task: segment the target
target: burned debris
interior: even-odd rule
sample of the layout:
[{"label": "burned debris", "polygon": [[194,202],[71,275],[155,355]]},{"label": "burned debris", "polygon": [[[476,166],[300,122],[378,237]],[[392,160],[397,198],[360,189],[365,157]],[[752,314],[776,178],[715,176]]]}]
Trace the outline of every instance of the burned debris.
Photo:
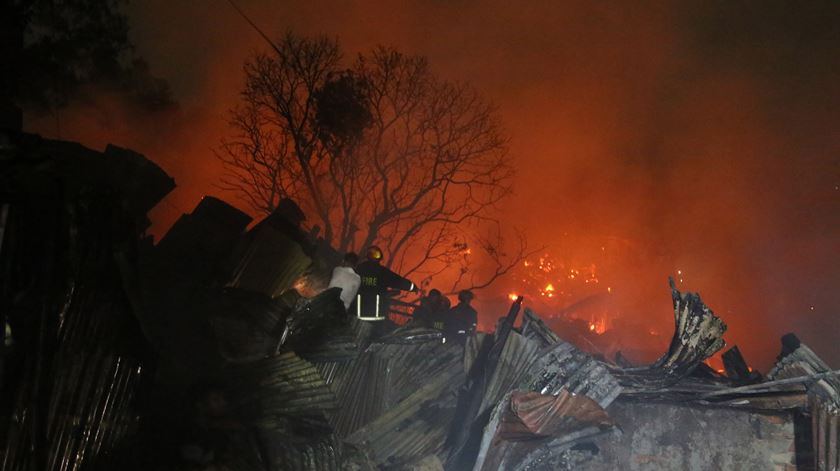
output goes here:
[{"label": "burned debris", "polygon": [[251,218],[221,200],[206,196],[190,214],[184,215],[156,246],[145,235],[146,213],[175,186],[170,177],[140,155],[111,146],[102,154],[76,145],[6,131],[0,137],[3,202],[0,222],[1,320],[9,326],[0,375],[3,396],[0,470],[128,469],[347,470],[642,469],[839,469],[840,378],[794,335],[786,335],[776,366],[764,378],[750,369],[736,346],[723,353],[725,373],[714,372],[702,362],[723,348],[726,326],[695,293],[682,293],[670,282],[676,327],[668,350],[650,366],[634,366],[619,355],[614,362],[588,354],[562,339],[518,298],[494,333],[469,332],[463,343],[448,341],[446,331],[417,323],[381,328],[348,312],[337,288],[326,289],[329,272],[342,256],[300,226],[305,215],[289,200],[269,217],[250,228]]},{"label": "burned debris", "polygon": [[119,467],[137,434],[143,399],[152,378],[149,340],[141,324],[129,289],[144,240],[141,235],[148,225],[147,212],[174,187],[174,182],[159,168],[138,154],[111,145],[102,154],[73,143],[46,140],[16,132],[0,132],[0,187],[3,197],[0,224],[0,321],[7,328],[0,361],[0,384],[2,391],[0,469],[75,469],[85,462],[102,468]]}]

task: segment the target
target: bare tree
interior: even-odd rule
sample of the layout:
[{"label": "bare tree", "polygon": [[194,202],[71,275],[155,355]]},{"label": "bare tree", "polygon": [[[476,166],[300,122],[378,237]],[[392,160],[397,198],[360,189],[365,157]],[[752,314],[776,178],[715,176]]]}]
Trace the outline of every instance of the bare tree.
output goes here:
[{"label": "bare tree", "polygon": [[[513,174],[504,137],[494,109],[468,86],[440,80],[432,74],[426,60],[381,47],[359,57],[346,69],[341,69],[342,58],[337,42],[325,37],[310,39],[288,34],[275,46],[275,54],[259,54],[245,63],[246,82],[240,105],[231,112],[231,125],[236,134],[224,141],[218,154],[226,169],[222,187],[238,192],[255,210],[269,214],[281,198],[291,197],[322,227],[325,240],[342,252],[378,244],[386,250],[386,264],[408,276],[418,276],[428,279],[454,267],[460,271],[455,287],[485,287],[526,257],[526,245],[520,236],[515,249],[505,253],[501,228],[492,215],[496,205],[509,191]],[[492,261],[475,265],[488,267],[483,274],[469,267],[478,250]]]}]

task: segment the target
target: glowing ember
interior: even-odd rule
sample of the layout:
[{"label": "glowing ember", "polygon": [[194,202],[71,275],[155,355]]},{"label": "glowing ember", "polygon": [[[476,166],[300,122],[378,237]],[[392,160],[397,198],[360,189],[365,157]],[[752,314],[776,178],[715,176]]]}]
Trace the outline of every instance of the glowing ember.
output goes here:
[{"label": "glowing ember", "polygon": [[[522,261],[515,274],[518,282],[514,288],[517,292],[524,291],[532,301],[539,298],[544,310],[559,309],[570,306],[588,297],[596,296],[604,292],[596,287],[600,282],[597,272],[597,267],[595,263],[580,264],[571,260],[555,259],[549,253],[544,253],[536,258]],[[598,317],[613,317],[616,313],[601,313]],[[606,292],[612,292],[610,287]]]},{"label": "glowing ember", "polygon": [[[599,254],[596,259],[589,261],[576,260],[571,258],[556,258],[548,253],[544,253],[525,261],[515,269],[516,284],[508,288],[518,293],[523,293],[539,311],[550,313],[549,317],[561,318],[567,321],[579,320],[585,322],[584,326],[589,326],[588,331],[600,335],[606,333],[620,314],[612,302],[608,302],[603,296],[612,292],[612,286],[607,287],[606,291],[600,287],[600,281],[613,285],[614,279],[601,276],[605,266],[609,266],[610,260]],[[514,299],[516,295],[510,294],[510,300]]]},{"label": "glowing ember", "polygon": [[594,320],[590,321],[589,330],[599,335],[601,335],[605,333],[607,329],[607,318],[601,318]]},{"label": "glowing ember", "polygon": [[311,277],[307,275],[303,275],[294,282],[293,287],[299,294],[305,297],[313,297],[320,293],[324,288],[324,286],[320,284]]},{"label": "glowing ember", "polygon": [[704,363],[712,369],[719,372],[725,371],[721,353],[719,352],[714,355],[706,359]]}]

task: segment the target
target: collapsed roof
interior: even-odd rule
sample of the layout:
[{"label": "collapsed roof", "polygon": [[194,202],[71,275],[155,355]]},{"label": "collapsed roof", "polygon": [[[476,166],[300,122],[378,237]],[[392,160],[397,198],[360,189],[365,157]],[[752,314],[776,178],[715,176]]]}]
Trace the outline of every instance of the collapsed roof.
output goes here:
[{"label": "collapsed roof", "polygon": [[[795,336],[785,336],[779,361],[765,378],[751,372],[735,346],[725,353],[726,375],[705,368],[703,361],[722,348],[726,326],[696,294],[679,292],[671,282],[675,327],[669,349],[652,365],[635,366],[593,357],[560,338],[533,312],[515,302],[495,334],[478,333],[462,344],[447,342],[440,331],[408,326],[380,336],[370,324],[347,317],[336,290],[320,290],[316,271],[337,261],[329,248],[316,249],[293,222],[276,215],[246,232],[250,218],[220,200],[206,197],[195,211],[183,217],[156,248],[144,237],[145,215],[174,185],[167,175],[140,155],[111,146],[102,154],[76,145],[15,133],[3,133],[1,155],[3,192],[0,267],[18,276],[2,278],[2,315],[13,313],[15,346],[0,358],[21,360],[14,374],[2,376],[3,393],[14,399],[3,407],[0,469],[76,469],[82,466],[157,469],[168,456],[169,429],[189,417],[182,404],[196,404],[189,388],[200,379],[213,376],[229,399],[234,419],[216,420],[224,433],[246,437],[227,444],[225,453],[196,459],[221,461],[232,469],[475,469],[825,469],[840,469],[840,378]],[[312,296],[302,296],[291,289],[305,285]]]}]

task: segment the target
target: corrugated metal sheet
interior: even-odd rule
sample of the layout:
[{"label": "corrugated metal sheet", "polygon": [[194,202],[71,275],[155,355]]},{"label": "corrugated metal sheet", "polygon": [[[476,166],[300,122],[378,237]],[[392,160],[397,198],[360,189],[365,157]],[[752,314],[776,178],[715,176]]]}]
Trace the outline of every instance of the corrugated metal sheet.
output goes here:
[{"label": "corrugated metal sheet", "polygon": [[139,423],[136,397],[142,393],[149,351],[126,294],[129,290],[117,259],[133,260],[147,212],[174,187],[174,182],[158,166],[136,153],[109,145],[104,154],[74,143],[46,140],[34,135],[4,131],[0,131],[3,148],[0,183],[3,212],[0,251],[0,325],[12,327],[13,346],[4,348],[3,392],[10,395],[2,405],[3,429],[0,433],[0,470],[29,470],[120,469],[121,452]]},{"label": "corrugated metal sheet", "polygon": [[563,342],[547,349],[530,368],[529,373],[520,384],[520,389],[525,389],[551,395],[558,395],[563,389],[575,394],[583,394],[594,400],[604,408],[611,403],[620,393],[622,389],[619,383],[603,364],[570,344]]},{"label": "corrugated metal sheet", "polygon": [[[778,361],[767,375],[767,380],[775,380],[814,375],[831,371],[830,367],[822,360],[806,345],[801,344],[798,348]],[[809,393],[819,396],[826,402],[840,406],[840,378],[829,375],[809,384],[807,388]]]},{"label": "corrugated metal sheet", "polygon": [[345,436],[377,417],[384,411],[384,398],[386,391],[387,359],[368,351],[359,355],[346,369],[346,376],[342,378],[336,390],[339,408],[333,416],[332,423],[338,436]]},{"label": "corrugated metal sheet", "polygon": [[[806,389],[808,396],[808,407],[811,417],[812,439],[814,466],[817,471],[834,471],[840,469],[840,378],[835,375],[823,375],[817,380],[806,383]],[[830,367],[823,361],[806,345],[802,344],[791,353],[781,358],[767,376],[768,380],[780,380],[815,375],[832,371]]]},{"label": "corrugated metal sheet", "polygon": [[705,305],[698,294],[690,292],[682,293],[675,287],[673,279],[669,278],[671,286],[672,298],[674,308],[675,330],[668,352],[653,365],[661,374],[670,378],[675,381],[689,374],[701,362],[715,353],[723,347],[725,343],[722,337],[726,330],[726,326],[721,319],[717,317],[709,307]]},{"label": "corrugated metal sheet", "polygon": [[344,360],[330,361],[313,361],[314,365],[328,385],[336,392],[341,386],[343,379],[346,378],[353,364],[353,360],[358,355],[355,355]]},{"label": "corrugated metal sheet", "polygon": [[156,245],[155,250],[158,259],[174,264],[177,270],[187,273],[192,280],[210,284],[224,283],[228,281],[232,267],[231,254],[238,241],[253,218],[223,201],[210,196],[204,196],[199,203],[190,214],[183,214]]},{"label": "corrugated metal sheet", "polygon": [[[285,433],[274,433],[269,431],[261,433],[260,440],[263,444],[263,459],[271,464],[271,468],[262,468],[267,469],[289,471],[337,471],[345,469],[343,456],[344,446],[333,436],[325,436],[318,439],[314,439],[292,435]],[[263,471],[258,468],[252,468],[247,471]]]},{"label": "corrugated metal sheet", "polygon": [[535,392],[515,390],[507,394],[495,408],[485,432],[475,465],[473,470],[520,469],[537,469],[536,463],[542,459],[542,453],[536,452],[539,448],[550,446],[556,451],[565,443],[572,443],[610,429],[614,424],[604,409],[596,402],[587,396],[574,394],[565,389],[555,396],[539,394]]},{"label": "corrugated metal sheet", "polygon": [[247,245],[232,278],[229,286],[260,292],[272,297],[278,296],[291,287],[311,264],[311,259],[304,253],[299,244],[282,232],[268,224],[261,224],[253,230],[248,239]]},{"label": "corrugated metal sheet", "polygon": [[524,311],[521,329],[521,334],[527,338],[538,341],[544,346],[550,346],[562,341],[545,323],[540,317],[529,308],[525,308]]},{"label": "corrugated metal sheet", "polygon": [[232,362],[253,361],[274,353],[277,349],[278,341],[285,326],[285,322],[290,310],[278,302],[260,293],[249,292],[238,289],[229,288],[217,296],[210,307],[214,314],[210,316],[209,323],[213,329],[220,353],[225,360]]},{"label": "corrugated metal sheet", "polygon": [[467,338],[465,343],[464,358],[463,365],[464,363],[464,371],[470,371],[475,360],[479,352],[482,343],[486,341],[492,341],[492,335],[478,332],[472,336]]},{"label": "corrugated metal sheet", "polygon": [[[495,363],[495,369],[491,372],[477,411],[471,418],[472,427],[481,426],[483,431],[478,442],[473,438],[459,441],[448,458],[447,465],[462,467],[475,462],[475,469],[499,469],[517,464],[519,459],[534,452],[536,447],[560,447],[567,442],[580,438],[583,428],[588,433],[599,433],[606,428],[606,413],[602,410],[620,394],[621,386],[602,363],[558,338],[529,310],[527,320],[523,322],[523,334],[514,331],[510,332]],[[502,430],[512,431],[510,411],[519,412],[517,419],[525,431],[534,425],[537,429],[518,436],[515,432],[507,435]],[[582,416],[568,415],[573,407],[579,415],[590,409],[605,420],[594,424],[581,420]],[[476,344],[467,349],[487,351]],[[542,459],[542,453],[534,453],[532,459]],[[511,409],[511,396],[519,403]],[[571,424],[585,422],[580,428],[573,428]],[[593,405],[588,409],[583,408],[584,403]],[[521,440],[528,434],[527,444]],[[478,375],[476,381],[482,381]]]},{"label": "corrugated metal sheet", "polygon": [[503,351],[499,366],[492,376],[480,410],[483,411],[497,404],[505,394],[515,388],[540,392],[547,395],[557,395],[563,390],[587,395],[605,407],[621,393],[621,386],[602,363],[568,343],[562,341],[546,348],[541,348],[539,343],[512,332]]},{"label": "corrugated metal sheet", "polygon": [[537,341],[528,339],[515,332],[511,332],[503,348],[497,367],[492,374],[479,410],[479,414],[492,407],[508,392],[517,386],[523,376],[527,374],[529,368],[541,353],[542,345]]},{"label": "corrugated metal sheet", "polygon": [[0,470],[72,470],[95,465],[116,468],[120,466],[119,450],[138,427],[138,409],[135,403],[145,375],[144,361],[149,353],[133,312],[116,258],[118,253],[124,255],[136,248],[140,230],[132,222],[141,222],[144,212],[171,189],[172,181],[159,168],[138,154],[110,147],[106,156],[76,144],[43,140],[35,136],[1,133],[7,155],[0,176],[5,196],[15,196],[5,206],[1,260],[3,273],[13,275],[0,277],[0,323],[12,326],[13,348],[5,348],[6,373],[2,384],[12,399],[3,405],[4,429],[0,434]]},{"label": "corrugated metal sheet", "polygon": [[366,446],[370,451],[375,461],[380,464],[396,464],[410,462],[442,451],[447,431],[453,416],[455,405],[455,392],[464,381],[464,373],[459,364],[453,362],[447,368],[431,378],[425,383],[374,420],[346,437],[348,442]]},{"label": "corrugated metal sheet", "polygon": [[334,287],[325,290],[311,298],[299,298],[294,308],[292,315],[307,323],[311,323],[313,318],[317,319],[327,317],[339,317],[346,318],[347,314],[342,302],[340,300],[341,287]]},{"label": "corrugated metal sheet", "polygon": [[309,361],[313,363],[325,381],[334,391],[338,392],[342,386],[343,382],[349,375],[353,367],[354,362],[360,353],[357,345],[352,337],[345,336],[327,344],[316,350],[304,353],[303,356]]},{"label": "corrugated metal sheet", "polygon": [[463,348],[459,345],[450,342],[445,344],[433,341],[414,345],[394,344],[387,344],[382,346],[377,353],[388,359],[387,391],[385,397],[386,408],[392,407],[438,376],[453,370],[463,374],[461,359],[463,354]]},{"label": "corrugated metal sheet", "polygon": [[[722,337],[727,327],[703,302],[698,294],[689,292],[683,293],[676,289],[673,280],[669,277],[675,320],[675,330],[668,351],[653,364],[648,366],[631,368],[614,367],[612,369],[623,385],[632,391],[644,394],[661,390],[689,380],[687,377],[706,359],[726,345]],[[702,389],[726,387],[712,381],[700,381]]]},{"label": "corrugated metal sheet", "polygon": [[337,401],[334,393],[313,364],[299,357],[294,352],[285,352],[255,362],[233,365],[227,370],[227,379],[232,383],[230,396],[234,408],[250,427],[255,430],[260,443],[259,452],[263,460],[271,464],[270,469],[313,471],[342,469],[342,449],[329,422],[329,415],[337,409]]},{"label": "corrugated metal sheet", "polygon": [[325,427],[327,426],[327,414],[338,407],[335,395],[315,367],[292,352],[285,352],[259,361],[234,366],[228,372],[234,392],[235,406],[248,421],[260,427],[269,429],[284,425],[281,417],[294,416],[320,417]]},{"label": "corrugated metal sheet", "polygon": [[500,427],[499,438],[512,441],[523,441],[535,438],[565,435],[576,431],[586,426],[593,425],[610,427],[614,424],[602,407],[585,395],[577,395],[564,390],[556,396],[545,395],[530,391],[512,391],[509,402],[510,407],[505,410]]},{"label": "corrugated metal sheet", "polygon": [[[370,333],[371,323],[351,318],[349,324],[344,326],[343,332],[334,332],[326,341],[301,352],[301,356],[311,362],[338,397],[348,394],[345,388],[345,380],[353,377],[354,372],[359,372],[357,361],[358,357],[362,354],[361,347]],[[335,416],[332,423],[335,423]]]},{"label": "corrugated metal sheet", "polygon": [[578,394],[585,394],[605,407],[615,399],[621,391],[621,387],[605,365],[588,354],[579,350],[571,344],[562,340],[530,309],[526,309],[522,324],[522,335],[512,332],[502,353],[499,365],[487,389],[487,393],[481,409],[499,402],[504,394],[514,388],[535,391],[548,395],[557,395],[563,390]]},{"label": "corrugated metal sheet", "polygon": [[[79,469],[89,460],[98,458],[102,462],[107,462],[108,454],[117,443],[136,429],[138,423],[133,401],[141,380],[142,369],[137,360],[112,354],[104,350],[92,351],[79,350],[75,352],[64,351],[56,359],[55,365],[60,371],[52,379],[55,383],[50,395],[46,423],[46,439],[50,446],[46,458],[46,469],[55,470]],[[10,424],[0,469],[5,470],[30,469],[26,463],[33,459],[30,449],[30,431],[33,427],[32,418],[21,394],[18,405],[18,420]],[[29,394],[28,388],[18,393]]]},{"label": "corrugated metal sheet", "polygon": [[302,298],[298,299],[291,314],[285,323],[291,328],[283,348],[288,348],[303,354],[311,350],[319,350],[325,343],[329,343],[335,335],[342,335],[347,331],[348,317],[343,304],[339,297],[341,289],[336,287],[325,290],[312,298]]},{"label": "corrugated metal sheet", "polygon": [[809,407],[811,418],[814,464],[816,471],[835,471],[840,469],[840,411],[834,403],[829,402],[817,395],[809,395]]},{"label": "corrugated metal sheet", "polygon": [[[334,382],[340,408],[333,417],[333,423],[339,436],[346,436],[381,415],[384,411],[400,402],[443,372],[456,368],[461,371],[463,350],[460,346],[451,343],[443,344],[438,341],[416,343],[375,343],[347,364],[326,366],[325,369],[335,369]],[[406,331],[404,336],[412,336],[412,331]]]},{"label": "corrugated metal sheet", "polygon": [[236,315],[245,319],[257,329],[266,332],[277,332],[279,323],[288,315],[288,309],[280,303],[270,297],[257,293],[244,291],[237,289],[225,289],[221,298],[222,309],[236,313]]}]

